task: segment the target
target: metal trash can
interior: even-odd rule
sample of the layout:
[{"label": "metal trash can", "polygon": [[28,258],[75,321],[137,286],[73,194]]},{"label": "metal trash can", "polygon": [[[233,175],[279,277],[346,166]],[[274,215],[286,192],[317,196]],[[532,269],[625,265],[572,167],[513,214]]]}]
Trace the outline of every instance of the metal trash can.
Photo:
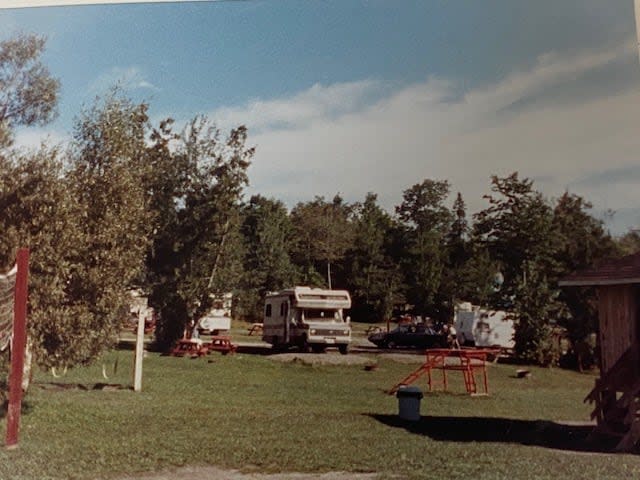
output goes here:
[{"label": "metal trash can", "polygon": [[420,402],[423,397],[422,391],[417,386],[404,386],[399,388],[396,394],[398,399],[399,413],[399,417],[404,420],[415,421],[420,421]]}]

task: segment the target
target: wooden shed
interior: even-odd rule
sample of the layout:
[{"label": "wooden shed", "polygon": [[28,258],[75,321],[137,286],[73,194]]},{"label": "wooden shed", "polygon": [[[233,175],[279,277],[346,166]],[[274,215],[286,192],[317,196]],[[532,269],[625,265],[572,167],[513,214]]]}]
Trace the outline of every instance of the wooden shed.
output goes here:
[{"label": "wooden shed", "polygon": [[585,400],[596,404],[591,416],[597,420],[596,432],[621,437],[616,450],[625,451],[636,450],[640,436],[640,252],[619,259],[611,260],[591,269],[572,274],[562,279],[558,284],[563,287],[582,286],[592,286],[596,288],[598,300],[599,333],[598,338],[600,349],[600,376],[596,381],[594,387]]}]

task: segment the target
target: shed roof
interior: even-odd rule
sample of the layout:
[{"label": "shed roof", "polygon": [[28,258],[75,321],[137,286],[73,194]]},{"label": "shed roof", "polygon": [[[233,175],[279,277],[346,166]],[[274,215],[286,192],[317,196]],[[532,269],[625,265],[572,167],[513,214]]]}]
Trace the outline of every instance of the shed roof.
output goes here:
[{"label": "shed roof", "polygon": [[640,283],[640,252],[620,258],[612,259],[591,268],[573,273],[563,278],[559,282],[559,286],[586,286],[609,285],[634,284]]}]

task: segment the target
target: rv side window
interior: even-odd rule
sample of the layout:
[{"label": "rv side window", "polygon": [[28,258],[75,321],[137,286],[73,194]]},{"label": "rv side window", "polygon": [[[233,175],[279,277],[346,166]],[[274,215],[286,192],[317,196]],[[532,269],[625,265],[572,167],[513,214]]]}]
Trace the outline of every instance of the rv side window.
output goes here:
[{"label": "rv side window", "polygon": [[267,317],[271,317],[272,304],[267,304],[265,308],[265,316]]}]

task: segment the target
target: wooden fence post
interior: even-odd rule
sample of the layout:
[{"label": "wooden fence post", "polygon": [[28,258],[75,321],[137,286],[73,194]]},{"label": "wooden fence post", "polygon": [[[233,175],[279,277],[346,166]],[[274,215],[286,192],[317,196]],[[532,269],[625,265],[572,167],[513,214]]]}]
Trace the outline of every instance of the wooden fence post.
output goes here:
[{"label": "wooden fence post", "polygon": [[26,327],[27,298],[28,294],[28,272],[29,250],[25,248],[20,248],[17,254],[17,269],[14,296],[14,309],[13,332],[11,344],[11,368],[9,380],[9,399],[7,415],[6,448],[11,449],[17,448],[22,395],[22,381],[27,334]]}]

